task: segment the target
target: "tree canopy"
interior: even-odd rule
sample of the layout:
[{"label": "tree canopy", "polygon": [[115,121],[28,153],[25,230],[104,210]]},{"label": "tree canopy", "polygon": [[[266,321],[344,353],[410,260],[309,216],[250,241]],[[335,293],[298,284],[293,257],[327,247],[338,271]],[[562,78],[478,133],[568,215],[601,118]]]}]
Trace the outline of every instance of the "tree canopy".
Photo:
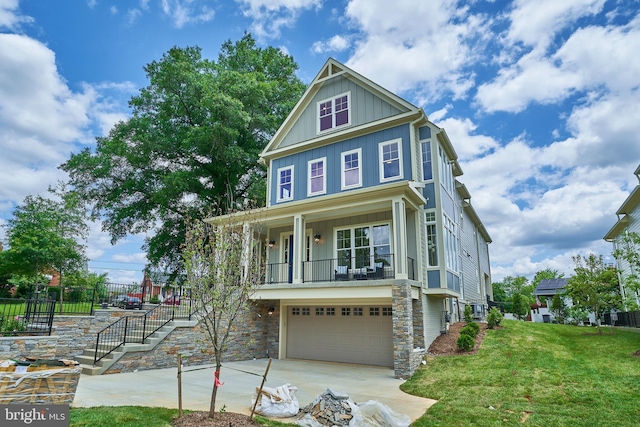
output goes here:
[{"label": "tree canopy", "polygon": [[131,118],[115,125],[106,137],[97,138],[95,151],[86,149],[74,155],[60,167],[69,173],[71,184],[92,207],[92,218],[102,219],[103,229],[109,233],[113,243],[131,234],[146,233],[151,236],[144,245],[150,265],[174,274],[182,271],[181,252],[185,239],[185,218],[202,218],[212,207],[226,211],[251,200],[263,205],[265,190],[264,168],[257,163],[259,154],[303,93],[305,86],[296,76],[297,65],[292,58],[274,47],[259,48],[250,34],[235,43],[228,41],[223,44],[217,62],[203,58],[199,47],[172,48],[158,61],[153,61],[144,67],[150,84],[130,100]]},{"label": "tree canopy", "polygon": [[88,232],[84,208],[77,195],[72,192],[66,192],[64,186],[49,190],[57,195],[58,199],[50,199],[39,196],[28,195],[21,205],[17,206],[7,224],[8,250],[0,252],[0,269],[5,275],[18,276],[22,275],[33,280],[33,285],[42,274],[51,274],[55,271],[63,275],[83,268],[86,262],[85,249],[83,242]]},{"label": "tree canopy", "polygon": [[630,310],[637,310],[637,296],[640,291],[640,279],[637,274],[640,270],[640,234],[633,232],[623,234],[621,241],[616,244],[616,248],[613,253],[614,256],[617,260],[626,262],[629,268],[623,268],[622,276],[623,280],[626,300],[625,301],[626,308]]}]

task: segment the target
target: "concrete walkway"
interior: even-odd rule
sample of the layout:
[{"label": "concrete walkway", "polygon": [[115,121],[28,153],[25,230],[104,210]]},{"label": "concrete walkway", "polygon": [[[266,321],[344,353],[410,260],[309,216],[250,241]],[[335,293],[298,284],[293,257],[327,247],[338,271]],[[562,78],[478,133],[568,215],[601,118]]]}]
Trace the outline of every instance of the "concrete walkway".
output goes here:
[{"label": "concrete walkway", "polygon": [[[398,413],[408,415],[414,420],[422,416],[435,400],[416,397],[400,391],[399,386],[405,381],[393,378],[393,370],[381,367],[296,360],[272,360],[265,385],[274,388],[288,383],[298,388],[296,395],[301,408],[310,403],[328,388],[345,393],[356,403],[374,400],[382,403]],[[109,406],[141,406],[178,408],[178,391],[177,368],[95,376],[81,375],[73,406],[78,407]],[[216,411],[225,406],[227,411],[247,414],[251,413],[251,396],[260,385],[269,359],[223,363],[220,380],[225,384],[218,391]],[[182,380],[182,409],[199,410],[208,410],[213,384],[213,366],[183,367]]]}]

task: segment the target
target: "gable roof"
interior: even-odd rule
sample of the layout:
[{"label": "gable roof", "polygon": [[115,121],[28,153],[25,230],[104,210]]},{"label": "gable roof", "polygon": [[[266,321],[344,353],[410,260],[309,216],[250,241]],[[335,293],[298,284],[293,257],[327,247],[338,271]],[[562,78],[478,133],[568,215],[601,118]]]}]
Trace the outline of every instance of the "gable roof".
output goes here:
[{"label": "gable roof", "polygon": [[544,279],[540,281],[538,285],[534,291],[534,295],[554,295],[558,293],[561,293],[568,283],[568,278],[557,278],[555,279]]},{"label": "gable roof", "polygon": [[[305,92],[276,132],[270,141],[260,155],[261,159],[269,157],[269,153],[274,152],[287,134],[298,120],[302,114],[309,106],[324,83],[339,76],[342,76],[354,82],[400,110],[409,115],[416,114],[422,116],[426,120],[426,116],[423,111],[419,108],[367,78],[363,76],[332,58],[329,58],[322,67]],[[343,132],[334,132],[336,133],[321,136],[317,139],[325,138],[329,139],[333,136],[339,135]],[[346,131],[354,130],[351,128]]]}]

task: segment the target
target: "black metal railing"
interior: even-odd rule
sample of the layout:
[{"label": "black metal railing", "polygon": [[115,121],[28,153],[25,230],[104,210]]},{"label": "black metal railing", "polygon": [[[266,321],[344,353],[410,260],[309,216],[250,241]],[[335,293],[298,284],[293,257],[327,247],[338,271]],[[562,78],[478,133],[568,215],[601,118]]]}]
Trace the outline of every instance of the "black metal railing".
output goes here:
[{"label": "black metal railing", "polygon": [[50,299],[46,294],[35,294],[26,299],[18,298],[6,298],[0,299],[0,336],[18,336],[49,335],[51,334],[55,301]]},{"label": "black metal railing", "polygon": [[303,262],[303,282],[332,281],[374,280],[395,278],[394,261],[394,254],[386,254],[373,257],[369,256],[320,260]]},{"label": "black metal railing", "polygon": [[275,263],[266,265],[266,272],[265,283],[286,283],[290,282],[291,272],[291,265],[288,263]]},{"label": "black metal railing", "polygon": [[176,306],[164,305],[158,305],[158,306],[142,315],[127,315],[100,331],[97,336],[95,350],[94,361],[94,365],[99,361],[120,347],[129,343],[139,343],[144,344],[148,338],[161,328],[174,319],[174,315]]}]

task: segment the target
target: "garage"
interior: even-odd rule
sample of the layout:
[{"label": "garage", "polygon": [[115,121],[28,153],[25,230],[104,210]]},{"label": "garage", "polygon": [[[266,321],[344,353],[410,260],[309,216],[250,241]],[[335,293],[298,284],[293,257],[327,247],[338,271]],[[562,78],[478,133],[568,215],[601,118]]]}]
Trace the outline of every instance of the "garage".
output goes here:
[{"label": "garage", "polygon": [[287,330],[286,353],[288,358],[292,358],[393,367],[393,320],[391,306],[327,306],[291,306],[287,308]]}]

